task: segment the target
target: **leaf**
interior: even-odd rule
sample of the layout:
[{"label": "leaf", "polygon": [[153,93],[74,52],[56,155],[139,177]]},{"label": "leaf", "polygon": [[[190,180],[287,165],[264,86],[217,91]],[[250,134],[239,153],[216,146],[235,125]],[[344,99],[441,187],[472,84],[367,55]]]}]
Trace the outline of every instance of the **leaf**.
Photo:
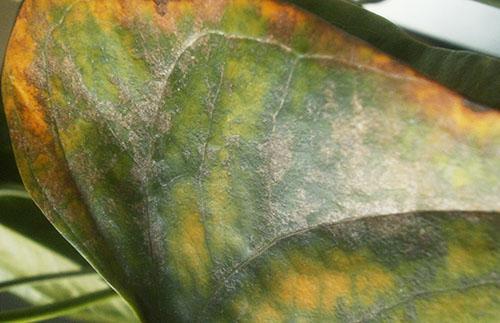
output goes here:
[{"label": "leaf", "polygon": [[[497,226],[497,216],[478,212],[500,212],[499,112],[473,104],[319,19],[290,5],[272,1],[93,1],[40,0],[24,2],[8,50],[2,85],[3,97],[20,170],[31,195],[51,221],[147,321],[251,320],[262,308],[264,316],[281,315],[286,321],[301,317],[335,319],[371,317],[377,313],[412,317],[437,313],[455,318],[457,309],[473,317],[497,315],[498,301],[495,297],[498,238],[488,230]],[[459,216],[437,216],[437,221],[410,213],[429,210],[474,212]],[[348,278],[344,297],[337,299],[337,271]],[[325,254],[348,251],[342,268]],[[369,244],[387,245],[387,254],[375,254]],[[363,279],[366,289],[355,280],[362,268],[369,268]],[[355,241],[335,246],[342,235],[352,235]],[[398,233],[414,242],[411,246],[399,243]],[[449,302],[449,296],[462,300],[455,307]],[[408,299],[408,307],[395,304]],[[281,285],[289,289],[277,294]],[[460,240],[476,244],[464,246]]]},{"label": "leaf", "polygon": [[498,214],[452,214],[429,213],[417,215],[411,214],[392,215],[379,218],[368,218],[317,227],[278,239],[248,262],[243,263],[225,279],[225,285],[232,285],[231,289],[217,288],[209,306],[203,310],[226,309],[221,315],[215,314],[217,321],[230,317],[252,322],[273,321],[277,322],[286,320],[358,322],[375,321],[401,321],[442,322],[460,317],[463,322],[494,321],[500,313],[498,293],[500,289],[498,271],[500,267],[498,230],[500,226]]},{"label": "leaf", "polygon": [[477,1],[487,5],[493,6],[499,8],[500,8],[500,1],[498,0],[475,0]]},{"label": "leaf", "polygon": [[[53,227],[34,204],[24,189],[19,185],[2,184],[8,182],[21,182],[14,159],[2,106],[0,101],[0,158],[1,162],[0,173],[0,203],[1,209],[0,228],[7,230],[0,246],[0,254],[12,263],[3,262],[0,266],[0,292],[7,292],[14,286],[16,295],[34,304],[46,304],[9,311],[3,305],[0,312],[0,321],[14,321],[15,317],[34,320],[47,319],[65,314],[69,317],[85,321],[103,322],[116,320],[131,321],[132,314],[125,303],[119,300],[114,292],[106,286],[78,253]],[[2,27],[0,31],[0,58],[3,63],[5,45],[19,5],[18,1],[1,1],[0,12],[2,16]],[[24,251],[23,256],[34,259],[30,263],[36,263],[34,271],[26,270],[27,263],[25,259],[16,258],[12,261],[12,255],[20,250]],[[100,292],[114,297],[104,305],[92,306]],[[57,259],[54,264],[41,267],[41,260],[48,256],[52,260]],[[72,268],[83,268],[81,271],[57,272],[67,264]],[[56,270],[48,275],[29,276],[35,273],[48,271]],[[15,241],[16,248],[8,250],[10,241]],[[30,242],[24,245],[23,240],[30,236]],[[105,291],[87,293],[105,287]],[[33,283],[34,286],[16,287]],[[82,288],[83,284],[89,284],[90,287]],[[79,309],[75,301],[81,301]],[[86,298],[91,298],[85,303],[81,302]],[[40,254],[40,245],[45,252]],[[78,278],[64,279],[73,276]],[[78,295],[83,292],[87,292],[82,296]],[[13,280],[6,281],[9,277]]]},{"label": "leaf", "polygon": [[[0,292],[8,291],[35,305],[42,305],[46,307],[45,315],[39,317],[49,318],[51,306],[61,303],[68,303],[67,307],[57,309],[67,316],[78,320],[96,322],[125,322],[134,321],[134,316],[128,307],[87,264],[50,225],[45,224],[44,218],[20,190],[14,187],[7,188],[3,186],[0,190],[0,204],[2,220],[0,227]],[[97,296],[94,292],[105,294],[109,300],[93,305],[93,300],[88,300],[84,309],[76,307],[74,301],[80,297]],[[14,315],[3,307],[0,313],[0,321],[14,321]],[[36,314],[32,307],[18,310],[17,314]],[[14,222],[14,217],[23,218],[12,226],[17,232],[5,225]],[[24,222],[25,226],[19,227]]]},{"label": "leaf", "polygon": [[116,297],[115,292],[108,288],[101,291],[94,292],[68,300],[64,300],[53,304],[42,305],[28,308],[27,309],[13,310],[0,313],[0,321],[17,322],[38,322],[42,320],[58,317],[76,310],[88,307],[90,305],[102,302],[112,297]]},{"label": "leaf", "polygon": [[500,59],[469,51],[461,50],[452,50],[428,45],[416,39],[391,22],[356,5],[347,1],[339,0],[325,0],[321,1],[309,0],[287,0],[290,2],[317,15],[332,24],[364,40],[412,67],[424,75],[460,93],[472,101],[489,106],[496,109],[500,109],[500,96],[498,92],[500,85]]},{"label": "leaf", "polygon": [[[3,106],[0,101],[0,180],[0,184],[8,182],[22,183],[18,173],[11,146],[6,122],[3,110]],[[16,15],[20,6],[20,1],[8,0],[0,1],[0,72],[3,66],[4,56],[7,43],[10,33],[15,21]]]}]

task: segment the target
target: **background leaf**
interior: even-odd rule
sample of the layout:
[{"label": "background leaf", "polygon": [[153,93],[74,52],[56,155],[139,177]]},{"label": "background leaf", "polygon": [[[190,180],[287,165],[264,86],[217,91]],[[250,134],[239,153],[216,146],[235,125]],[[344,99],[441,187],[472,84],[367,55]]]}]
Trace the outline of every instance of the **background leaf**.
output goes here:
[{"label": "background leaf", "polygon": [[5,227],[10,229],[26,237],[48,249],[59,254],[84,267],[90,268],[89,264],[80,255],[60,234],[50,223],[32,201],[27,192],[19,185],[9,185],[5,184],[0,186],[0,201],[2,208],[1,224]]},{"label": "background leaf", "polygon": [[498,0],[475,0],[480,2],[491,6],[496,6],[494,7],[500,8],[500,1]]},{"label": "background leaf", "polygon": [[414,68],[426,76],[462,94],[471,100],[500,110],[500,96],[498,90],[500,86],[500,59],[493,57],[469,51],[453,50],[431,46],[419,41],[389,21],[364,9],[359,6],[348,1],[334,0],[317,1],[313,0],[288,0],[288,1],[324,19],[330,23],[369,43]]},{"label": "background leaf", "polygon": [[[0,207],[2,211],[2,222],[0,226],[0,292],[10,292],[33,305],[54,304],[90,294],[97,291],[109,290],[108,286],[83,259],[46,220],[30,199],[23,197],[24,192],[16,187],[2,186],[0,190]],[[66,316],[80,321],[101,322],[134,322],[134,315],[127,305],[117,295],[109,300],[88,307],[83,310],[71,311]],[[48,279],[41,279],[41,274],[59,275],[66,273],[82,272],[87,273],[67,277]],[[29,278],[33,280],[21,284],[20,278]],[[13,281],[15,286],[4,286],[7,281]],[[6,309],[1,307],[0,318],[5,314]]]}]

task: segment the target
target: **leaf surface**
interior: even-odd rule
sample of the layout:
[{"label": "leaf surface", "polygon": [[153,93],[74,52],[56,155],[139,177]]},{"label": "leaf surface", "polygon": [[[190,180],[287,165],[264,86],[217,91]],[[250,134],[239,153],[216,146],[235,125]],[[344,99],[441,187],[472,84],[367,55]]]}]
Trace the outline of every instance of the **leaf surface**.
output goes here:
[{"label": "leaf surface", "polygon": [[[340,0],[326,0],[322,1],[308,0],[288,0],[292,3],[319,16],[334,25],[360,38],[417,70],[424,75],[455,91],[460,93],[469,99],[496,109],[500,109],[500,97],[498,89],[500,88],[500,58],[465,50],[453,50],[429,45],[416,39],[396,25],[385,19],[348,1]],[[489,3],[494,6],[493,2],[500,3],[496,0]]]},{"label": "leaf surface", "polygon": [[[37,0],[24,3],[9,45],[2,86],[5,107],[21,173],[32,196],[52,222],[147,321],[178,320],[258,320],[261,309],[265,316],[360,320],[377,315],[419,316],[434,304],[437,312],[446,307],[448,297],[462,297],[464,304],[481,296],[484,306],[470,316],[495,315],[499,243],[488,230],[498,224],[495,215],[430,218],[411,215],[415,211],[500,211],[499,112],[476,105],[428,80],[361,41],[292,6],[274,1],[95,1]],[[477,248],[490,257],[472,257],[460,243],[469,230],[452,230],[456,227],[476,226]],[[371,251],[371,243],[387,246],[387,254]],[[400,243],[399,234],[416,239],[410,247]],[[464,272],[448,263],[469,261]],[[449,307],[449,318],[454,316],[455,307]],[[407,299],[410,306],[396,304]]]}]

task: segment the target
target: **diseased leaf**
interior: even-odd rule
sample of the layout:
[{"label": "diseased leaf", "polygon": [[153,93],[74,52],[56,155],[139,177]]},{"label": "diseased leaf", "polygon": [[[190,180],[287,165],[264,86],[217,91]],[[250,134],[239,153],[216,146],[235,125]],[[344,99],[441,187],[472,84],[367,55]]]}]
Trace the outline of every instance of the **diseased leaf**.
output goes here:
[{"label": "diseased leaf", "polygon": [[[259,252],[249,261],[243,263],[224,278],[224,284],[233,288],[217,287],[208,306],[200,306],[200,315],[194,319],[199,320],[223,307],[222,315],[214,314],[221,322],[230,317],[244,321],[261,322],[265,321],[282,322],[291,319],[309,322],[364,322],[371,321],[406,322],[410,321],[433,322],[452,322],[459,316],[462,322],[495,321],[500,315],[500,280],[497,272],[500,267],[500,254],[498,232],[500,225],[498,214],[457,214],[428,213],[424,214],[404,214],[362,219],[317,227],[280,238]],[[178,308],[184,308],[186,304],[178,304]]]},{"label": "diseased leaf", "polygon": [[[500,211],[499,113],[473,104],[310,14],[276,1],[111,1],[26,0],[9,44],[2,85],[3,97],[20,170],[30,192],[50,220],[134,307],[144,321],[256,320],[260,317],[350,319],[403,316],[423,318],[448,307],[448,318],[461,309],[473,318],[498,316],[498,238],[488,230],[499,227],[496,215],[483,213],[457,216],[417,216],[406,213],[421,211]],[[463,305],[446,305],[449,297],[459,298]],[[478,311],[466,305],[479,298]]]},{"label": "diseased leaf", "polygon": [[[10,143],[2,102],[0,102],[0,110],[1,108],[0,117],[0,184],[8,182],[15,182],[19,183],[21,182],[14,159],[14,157]],[[15,20],[16,14],[20,6],[20,2],[12,0],[4,0],[0,2],[0,72],[3,67],[4,55],[8,39]]]},{"label": "diseased leaf", "polygon": [[[24,236],[2,224],[0,228],[0,292],[9,291],[34,305],[49,304],[65,301],[98,291],[109,289],[107,285],[87,264],[83,265],[57,253],[41,244],[37,240],[41,240],[45,245],[49,245],[55,241],[52,231],[44,230],[46,226],[42,224],[39,228],[38,234],[32,231],[29,236]],[[134,315],[125,302],[121,300],[118,295],[109,300],[75,312],[68,313],[67,316],[83,321],[98,322],[125,322],[134,321]],[[32,202],[16,193],[15,189],[1,188],[0,193],[1,218],[13,216],[12,211],[18,209],[17,217],[27,216],[35,218],[24,211],[31,209]],[[58,240],[62,245],[57,250],[70,255],[73,250],[69,252],[63,247],[66,243],[60,235]],[[53,278],[40,276],[48,274],[62,276]],[[0,312],[0,319],[4,314],[6,309],[2,308]],[[31,278],[32,281],[22,282],[23,278]],[[32,225],[26,226],[33,229]],[[10,280],[11,284],[5,284]],[[12,207],[17,204],[17,208]],[[34,240],[30,239],[32,235]],[[44,222],[38,221],[39,224]]]},{"label": "diseased leaf", "polygon": [[452,50],[428,45],[416,39],[389,21],[356,5],[343,0],[287,0],[317,15],[336,26],[362,39],[403,62],[411,66],[424,75],[460,93],[472,101],[487,105],[493,108],[500,109],[500,97],[498,89],[500,88],[500,58],[463,50]]}]

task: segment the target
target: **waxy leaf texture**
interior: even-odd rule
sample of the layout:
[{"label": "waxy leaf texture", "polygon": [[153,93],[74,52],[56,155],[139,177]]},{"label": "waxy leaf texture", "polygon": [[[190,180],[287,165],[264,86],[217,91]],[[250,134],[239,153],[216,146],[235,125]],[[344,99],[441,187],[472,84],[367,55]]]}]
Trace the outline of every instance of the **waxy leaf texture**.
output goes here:
[{"label": "waxy leaf texture", "polygon": [[388,318],[432,320],[441,316],[492,319],[499,316],[499,218],[493,212],[500,212],[500,113],[471,103],[362,42],[285,2],[238,0],[123,1],[25,0],[7,51],[2,86],[3,99],[19,168],[32,197],[57,228],[136,310],[143,321],[284,321],[288,320],[357,321]]}]

